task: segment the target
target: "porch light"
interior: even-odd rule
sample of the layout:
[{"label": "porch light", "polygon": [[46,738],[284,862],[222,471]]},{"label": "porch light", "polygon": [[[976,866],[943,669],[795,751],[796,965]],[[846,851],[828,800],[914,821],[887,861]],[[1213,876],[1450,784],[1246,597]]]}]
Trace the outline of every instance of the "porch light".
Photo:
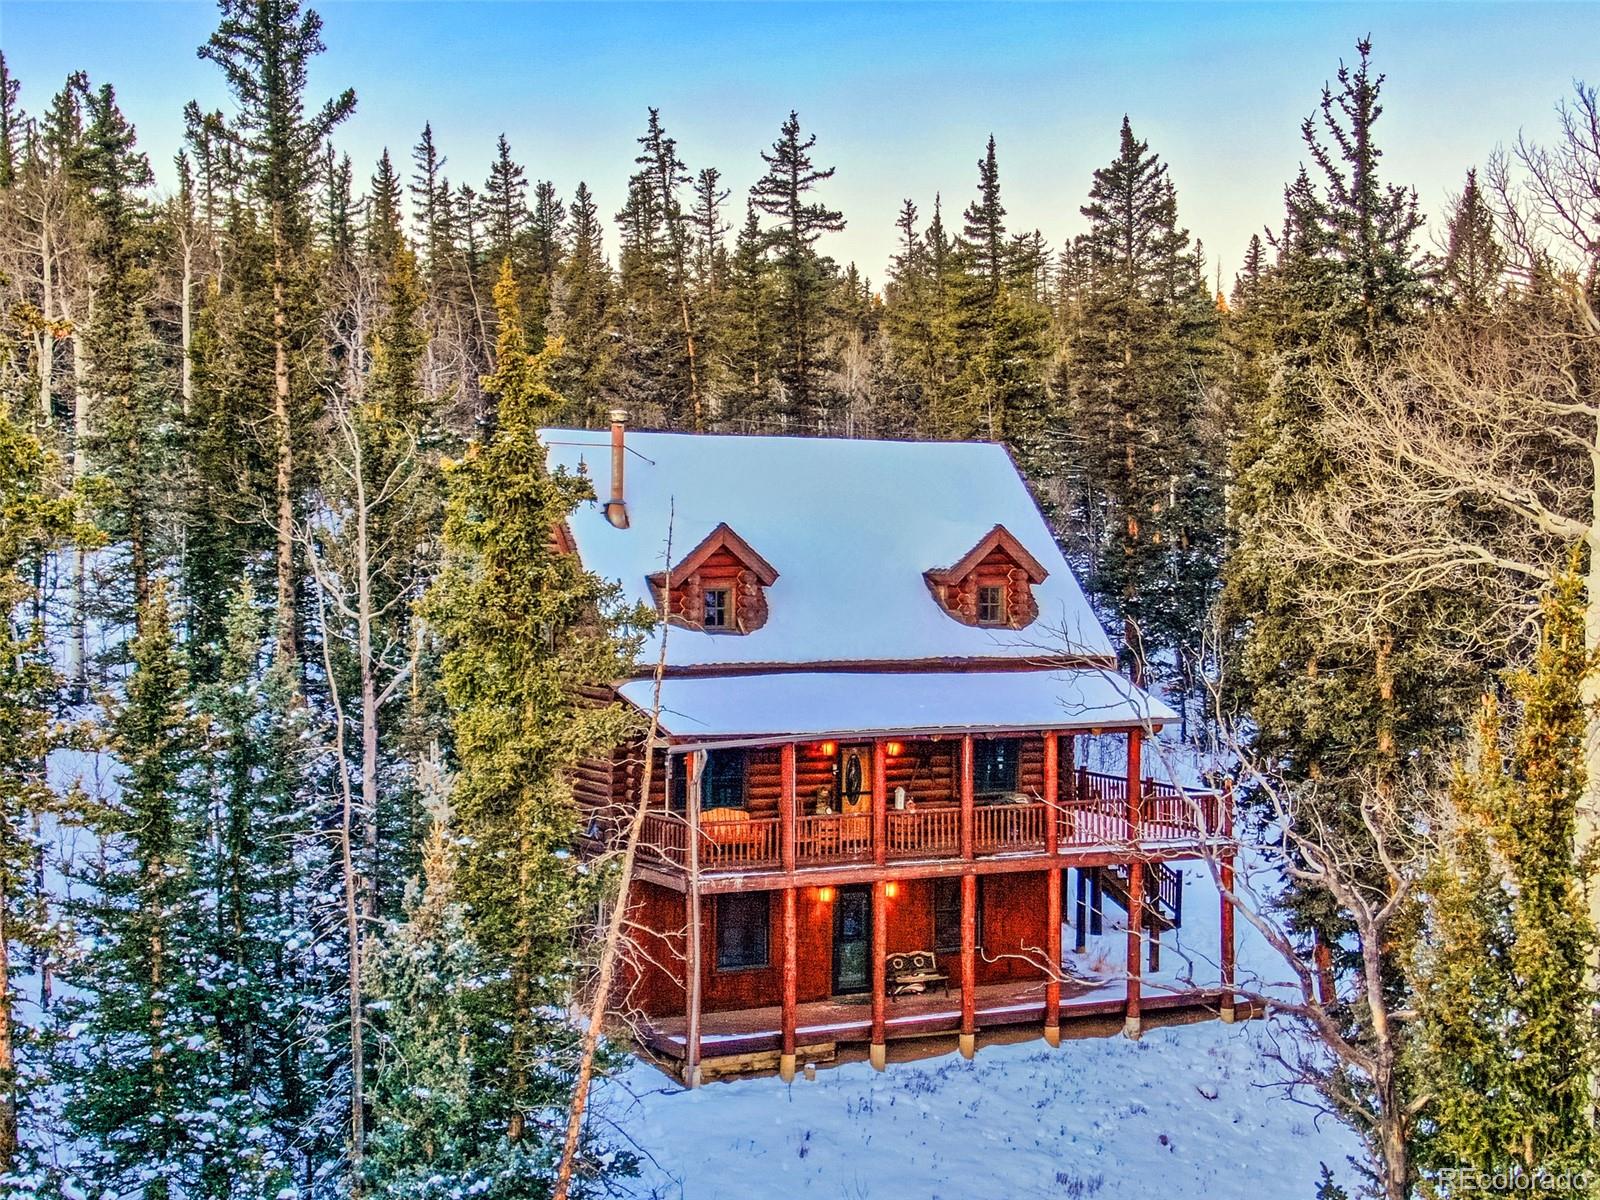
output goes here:
[{"label": "porch light", "polygon": [[904,748],[902,743],[898,741],[889,741],[885,743],[885,751],[888,757],[896,757],[902,754]]},{"label": "porch light", "polygon": [[835,889],[829,885],[818,888],[817,893],[818,900],[823,903],[832,903],[835,898]]},{"label": "porch light", "polygon": [[898,882],[891,881],[886,883],[885,888],[885,895],[889,898],[895,898],[898,893]]},{"label": "porch light", "polygon": [[833,741],[825,741],[820,744],[821,753],[825,756],[834,756],[837,752],[837,743]]}]

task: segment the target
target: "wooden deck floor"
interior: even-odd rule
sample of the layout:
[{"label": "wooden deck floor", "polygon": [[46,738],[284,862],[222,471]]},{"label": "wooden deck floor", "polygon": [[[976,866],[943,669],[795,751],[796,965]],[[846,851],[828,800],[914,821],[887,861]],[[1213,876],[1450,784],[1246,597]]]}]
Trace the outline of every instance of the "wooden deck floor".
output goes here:
[{"label": "wooden deck floor", "polygon": [[[776,1052],[781,1045],[780,1008],[774,1006],[702,1014],[702,1056],[704,1060]],[[871,1006],[868,996],[801,1003],[797,1010],[796,1042],[801,1046],[865,1044],[870,1038]],[[961,991],[957,985],[947,995],[940,989],[929,994],[891,998],[887,1004],[886,1035],[890,1041],[957,1033],[960,1028]],[[1038,980],[978,986],[976,997],[976,1024],[980,1031],[1044,1024],[1044,981]],[[1100,987],[1063,982],[1060,1018],[1062,1024],[1123,1014],[1124,986],[1118,981]],[[681,1017],[658,1018],[640,1032],[647,1049],[662,1057],[681,1061],[686,1055],[685,1019]],[[1141,1003],[1145,1011],[1215,1008],[1217,993],[1207,990],[1147,993]]]}]

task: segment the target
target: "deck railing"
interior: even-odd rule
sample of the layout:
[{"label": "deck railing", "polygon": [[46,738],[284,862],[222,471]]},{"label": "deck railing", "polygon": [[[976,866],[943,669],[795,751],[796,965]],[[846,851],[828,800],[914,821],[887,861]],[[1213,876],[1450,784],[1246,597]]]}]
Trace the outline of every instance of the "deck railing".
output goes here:
[{"label": "deck railing", "polygon": [[[1126,778],[1079,769],[1062,780],[1062,799],[1053,811],[1040,801],[975,804],[973,811],[973,849],[979,855],[1043,850],[1048,843],[1049,823],[1054,816],[1057,845],[1067,849],[1131,844]],[[1166,782],[1142,780],[1139,841],[1150,843],[1189,841],[1222,835],[1228,828],[1225,797],[1213,792],[1181,789]],[[734,871],[779,867],[783,862],[782,822],[776,815],[735,820],[702,821],[698,843],[700,868],[705,871]],[[897,861],[956,857],[961,853],[961,809],[957,803],[892,810],[884,814],[885,858]],[[795,824],[795,860],[805,866],[870,861],[875,857],[874,824],[871,813],[798,815]],[[679,867],[688,867],[689,824],[681,814],[654,811],[646,814],[641,847],[645,854]]]},{"label": "deck railing", "polygon": [[1042,848],[1046,843],[1048,811],[1043,803],[995,803],[976,806],[973,813],[973,836],[975,853],[989,854],[1020,850]]},{"label": "deck railing", "polygon": [[873,856],[872,818],[869,813],[803,815],[796,821],[796,846],[797,860],[804,863],[859,861]]},{"label": "deck railing", "polygon": [[960,811],[958,806],[893,810],[887,814],[887,857],[895,859],[959,855],[961,834]]}]

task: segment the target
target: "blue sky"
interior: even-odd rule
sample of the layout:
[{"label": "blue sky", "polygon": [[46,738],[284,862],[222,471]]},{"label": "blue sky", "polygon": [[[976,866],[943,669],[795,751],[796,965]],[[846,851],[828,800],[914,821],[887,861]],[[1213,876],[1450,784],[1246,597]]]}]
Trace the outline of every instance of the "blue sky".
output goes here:
[{"label": "blue sky", "polygon": [[[930,212],[936,190],[957,213],[976,187],[976,161],[990,132],[998,139],[1004,199],[1014,228],[1041,228],[1053,245],[1078,231],[1091,172],[1114,154],[1121,115],[1170,163],[1184,220],[1231,272],[1250,233],[1279,218],[1281,188],[1303,158],[1297,127],[1360,34],[1372,33],[1378,67],[1388,74],[1383,142],[1390,178],[1416,185],[1428,212],[1436,213],[1467,170],[1522,130],[1541,138],[1554,128],[1554,106],[1586,72],[1599,84],[1600,5],[1411,5],[675,4],[394,3],[334,0],[319,5],[329,49],[312,74],[317,99],[354,85],[360,106],[337,137],[363,177],[386,144],[404,170],[421,124],[431,120],[451,177],[481,186],[497,133],[504,131],[532,177],[553,179],[564,194],[586,179],[608,215],[619,206],[647,105],[657,105],[691,167],[719,166],[739,202],[782,118],[792,106],[818,138],[818,161],[839,168],[824,197],[847,214],[849,228],[823,245],[880,279],[893,239],[893,219],[903,196]],[[194,55],[216,21],[212,3],[0,1],[0,45],[34,112],[72,68],[113,84],[164,180],[170,180],[183,102],[227,103],[216,69]]]}]

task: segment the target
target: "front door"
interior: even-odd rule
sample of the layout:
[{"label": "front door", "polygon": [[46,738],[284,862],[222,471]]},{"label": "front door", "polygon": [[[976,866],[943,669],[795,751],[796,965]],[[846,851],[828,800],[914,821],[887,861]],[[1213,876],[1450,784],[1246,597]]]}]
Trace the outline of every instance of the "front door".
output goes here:
[{"label": "front door", "polygon": [[841,995],[865,992],[869,989],[871,976],[871,889],[866,884],[838,888],[834,914],[833,993]]},{"label": "front door", "polygon": [[870,814],[873,792],[872,768],[873,762],[873,747],[869,744],[857,745],[845,745],[840,748],[838,770],[838,793],[840,800],[840,812],[847,814]]},{"label": "front door", "polygon": [[839,843],[842,851],[852,856],[870,855],[872,845],[873,751],[871,744],[841,745],[838,763],[838,792],[840,803]]}]

